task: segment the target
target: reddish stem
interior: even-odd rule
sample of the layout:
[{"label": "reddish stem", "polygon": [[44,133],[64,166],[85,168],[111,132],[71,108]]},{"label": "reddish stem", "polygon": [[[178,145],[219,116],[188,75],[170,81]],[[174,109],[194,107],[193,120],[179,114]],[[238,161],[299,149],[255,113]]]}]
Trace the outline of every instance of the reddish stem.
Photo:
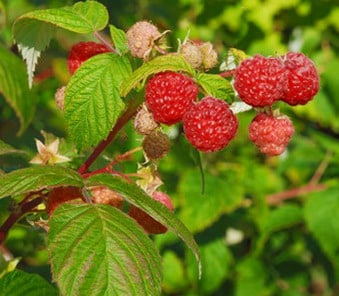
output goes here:
[{"label": "reddish stem", "polygon": [[308,185],[302,186],[298,188],[295,188],[281,192],[267,196],[267,200],[268,204],[272,205],[276,205],[287,199],[291,199],[297,196],[317,191],[321,191],[327,189],[327,186],[324,184],[315,184],[309,183]]},{"label": "reddish stem", "polygon": [[118,120],[106,139],[101,142],[93,151],[83,165],[78,169],[78,173],[83,174],[87,172],[89,168],[97,158],[104,150],[113,140],[117,134],[124,126],[135,114],[139,105],[139,101],[138,103],[132,104],[129,107],[122,115]]},{"label": "reddish stem", "polygon": [[235,70],[230,70],[223,72],[219,73],[219,74],[221,77],[225,77],[225,78],[233,76],[235,72]]},{"label": "reddish stem", "polygon": [[37,206],[41,203],[42,203],[44,198],[41,196],[22,204],[17,211],[13,212],[7,219],[0,228],[0,244],[4,241],[10,228],[25,214],[31,211]]},{"label": "reddish stem", "polygon": [[118,54],[117,50],[113,47],[111,43],[98,32],[94,32],[94,36],[102,43],[107,47],[113,52],[116,54]]}]

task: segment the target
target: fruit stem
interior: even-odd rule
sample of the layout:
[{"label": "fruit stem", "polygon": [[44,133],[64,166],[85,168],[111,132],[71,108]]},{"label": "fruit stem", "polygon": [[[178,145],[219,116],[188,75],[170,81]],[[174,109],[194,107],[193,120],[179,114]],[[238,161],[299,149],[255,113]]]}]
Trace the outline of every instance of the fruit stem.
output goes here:
[{"label": "fruit stem", "polygon": [[[89,168],[97,158],[113,140],[118,133],[125,125],[135,114],[137,110],[137,109],[141,103],[141,99],[132,99],[134,100],[130,100],[130,103],[128,107],[122,115],[120,116],[115,125],[109,134],[107,138],[100,143],[93,151],[84,163],[78,170],[78,174],[79,173],[83,175],[87,172]],[[104,169],[107,171],[107,168]]]},{"label": "fruit stem", "polygon": [[224,72],[219,73],[220,76],[225,78],[233,76],[235,72],[234,68],[233,70],[228,70]]},{"label": "fruit stem", "polygon": [[107,47],[113,52],[116,54],[120,54],[117,51],[107,39],[102,36],[103,35],[99,33],[101,32],[96,31],[95,33],[94,31],[94,36],[102,43]]}]

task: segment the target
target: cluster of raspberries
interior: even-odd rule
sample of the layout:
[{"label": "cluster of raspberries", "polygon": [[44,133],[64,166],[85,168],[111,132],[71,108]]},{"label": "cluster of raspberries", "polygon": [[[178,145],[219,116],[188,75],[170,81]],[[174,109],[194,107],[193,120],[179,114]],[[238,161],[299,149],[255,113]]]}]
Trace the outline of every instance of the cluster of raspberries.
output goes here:
[{"label": "cluster of raspberries", "polygon": [[[171,125],[182,122],[185,135],[188,141],[198,150],[204,152],[214,152],[225,148],[235,136],[238,128],[238,120],[227,103],[219,99],[208,96],[198,101],[199,89],[193,78],[181,73],[168,71],[158,73],[149,79],[145,91],[145,105],[142,111],[143,115],[137,121],[136,128],[146,137],[143,145],[149,158],[154,159],[164,156],[169,148],[169,143],[165,136],[157,128],[160,124]],[[292,106],[306,104],[315,96],[319,89],[319,77],[313,62],[302,53],[289,52],[283,56],[267,57],[259,55],[243,60],[234,71],[234,88],[241,100],[255,108],[258,112],[249,127],[249,138],[259,147],[260,151],[268,155],[278,155],[284,152],[294,132],[293,124],[287,116],[272,111],[272,105],[278,101],[282,101]],[[162,36],[153,24],[143,21],[137,23],[128,30],[126,35],[129,47],[132,55],[139,58],[144,58],[148,56],[155,44]],[[71,75],[75,72],[82,62],[95,55],[101,53],[109,52],[110,48],[105,45],[92,42],[82,42],[77,44],[71,49],[68,59],[68,64]],[[187,46],[193,44],[187,43],[180,49],[187,51]],[[147,119],[151,116],[154,122]],[[150,125],[144,132],[145,126]]]},{"label": "cluster of raspberries", "polygon": [[196,148],[200,151],[207,152],[213,152],[223,149],[236,134],[238,126],[238,121],[227,103],[219,99],[208,96],[198,101],[199,88],[192,78],[181,73],[168,71],[155,74],[147,83],[145,90],[145,101],[148,108],[153,115],[155,121],[166,125],[170,125],[182,122],[185,135],[188,141]]},{"label": "cluster of raspberries", "polygon": [[285,55],[276,57],[264,57],[260,55],[256,55],[241,62],[235,71],[234,78],[234,87],[237,92],[240,99],[251,106],[259,108],[270,107],[270,113],[259,112],[249,126],[249,137],[259,148],[262,153],[273,156],[283,153],[291,138],[294,132],[293,124],[287,116],[278,114],[274,114],[271,110],[271,105],[277,101],[282,101],[292,106],[299,105],[303,105],[313,99],[319,89],[319,77],[315,67],[312,61],[302,53],[289,52]]}]

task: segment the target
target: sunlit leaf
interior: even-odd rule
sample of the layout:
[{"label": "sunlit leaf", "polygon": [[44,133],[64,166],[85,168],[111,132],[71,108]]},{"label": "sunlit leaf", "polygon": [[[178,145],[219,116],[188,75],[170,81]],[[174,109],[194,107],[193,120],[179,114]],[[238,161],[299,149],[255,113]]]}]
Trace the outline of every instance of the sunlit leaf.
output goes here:
[{"label": "sunlit leaf", "polygon": [[119,85],[131,74],[131,67],[127,58],[110,53],[96,55],[82,64],[80,68],[76,71],[66,89],[65,102],[65,115],[69,128],[70,135],[79,149],[83,149],[95,145],[100,141],[106,138],[119,116],[125,105],[120,96],[119,91]]},{"label": "sunlit leaf", "polygon": [[162,275],[161,262],[158,252],[153,243],[140,226],[131,218],[119,210],[111,206],[86,204],[78,205],[64,204],[55,211],[49,224],[50,228],[49,237],[50,261],[51,259],[53,278],[57,283],[63,295],[70,295],[74,296],[81,295],[103,296],[120,295],[160,295]]},{"label": "sunlit leaf", "polygon": [[16,170],[7,174],[0,175],[0,198],[13,195],[17,195],[32,191],[40,190],[47,187],[51,186],[64,185],[82,187],[82,177],[73,170],[67,168],[55,166],[38,166],[36,167],[32,167]]},{"label": "sunlit leaf", "polygon": [[131,90],[139,85],[139,83],[144,83],[150,75],[165,71],[182,71],[187,73],[192,76],[195,74],[195,71],[189,63],[185,59],[182,55],[174,54],[169,54],[160,56],[159,56],[148,62],[147,62],[133,72],[129,78],[125,80],[121,86],[121,94],[124,98]]}]

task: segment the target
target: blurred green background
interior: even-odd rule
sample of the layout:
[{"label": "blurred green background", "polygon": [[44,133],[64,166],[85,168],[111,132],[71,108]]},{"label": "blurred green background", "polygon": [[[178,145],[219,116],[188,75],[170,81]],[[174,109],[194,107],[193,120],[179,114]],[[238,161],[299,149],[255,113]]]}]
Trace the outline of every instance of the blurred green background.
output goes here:
[{"label": "blurred green background", "polygon": [[[190,38],[213,42],[219,54],[220,64],[224,59],[228,49],[234,47],[243,50],[249,55],[260,54],[267,55],[282,54],[289,50],[303,52],[314,61],[321,77],[321,88],[315,99],[305,106],[291,107],[284,104],[277,104],[281,111],[292,118],[296,132],[286,152],[279,157],[269,158],[264,156],[248,141],[247,127],[255,114],[253,110],[239,114],[240,127],[236,139],[222,152],[204,155],[202,161],[205,173],[205,191],[203,195],[200,171],[179,126],[168,128],[167,132],[172,135],[172,148],[168,156],[159,163],[159,171],[164,182],[163,188],[173,199],[177,214],[194,234],[202,254],[203,276],[198,280],[194,258],[177,237],[170,233],[153,238],[162,252],[164,268],[163,295],[234,295],[238,296],[273,295],[339,295],[339,82],[339,2],[335,0],[204,0],[161,0],[110,1],[99,1],[109,8],[111,24],[126,30],[138,20],[149,19],[162,30],[171,30],[167,40],[172,50],[176,51],[179,39],[183,40],[189,31]],[[63,116],[54,103],[54,91],[69,80],[65,62],[68,50],[74,42],[92,37],[75,35],[62,31],[43,54],[37,70],[38,75],[47,74],[47,78],[34,86],[33,91],[37,110],[30,126],[21,136],[14,136],[19,126],[14,112],[0,95],[0,139],[33,155],[35,147],[34,137],[41,138],[40,129],[67,138]],[[44,233],[24,220],[11,231],[6,243],[15,257],[21,257],[20,267],[37,272],[49,278]],[[12,49],[11,27],[15,18],[30,10],[70,5],[78,1],[37,1],[9,0],[0,2],[0,41],[3,46]],[[118,138],[119,145],[112,145],[105,153],[106,160],[139,145],[141,140],[129,124]],[[26,165],[30,157],[0,156],[0,170],[7,172]],[[0,220],[7,215],[8,200],[1,200]],[[128,164],[121,169],[135,171],[137,164]],[[272,204],[272,198],[288,198],[279,204]],[[98,167],[106,162],[103,157],[96,163]],[[76,160],[80,164],[85,155]]]}]

